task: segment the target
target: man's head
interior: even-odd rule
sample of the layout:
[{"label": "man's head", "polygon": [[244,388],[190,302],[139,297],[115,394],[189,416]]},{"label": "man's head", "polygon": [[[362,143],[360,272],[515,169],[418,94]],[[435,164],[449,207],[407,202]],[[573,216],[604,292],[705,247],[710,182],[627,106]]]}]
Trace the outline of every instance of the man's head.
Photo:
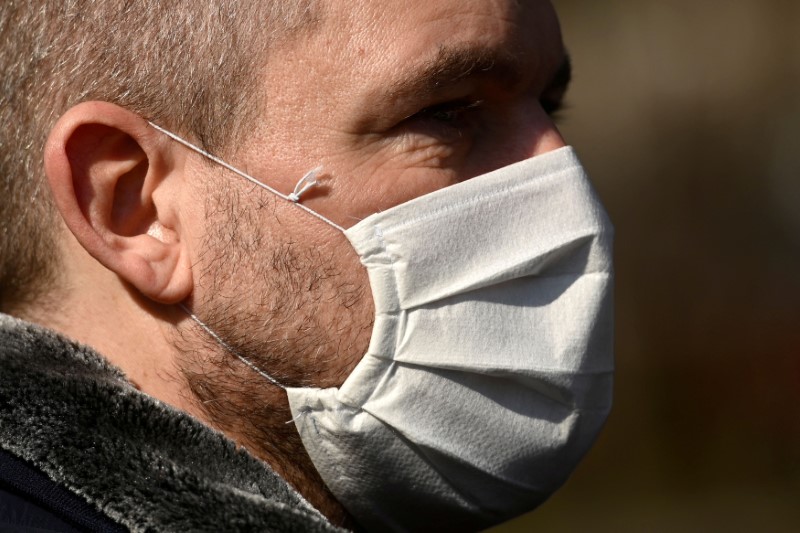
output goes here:
[{"label": "man's head", "polygon": [[[16,125],[1,138],[3,183],[17,201],[4,208],[3,274],[5,310],[23,304],[33,285],[59,291],[65,303],[102,315],[102,321],[70,326],[61,316],[49,324],[90,343],[124,369],[145,391],[175,403],[248,446],[299,487],[315,478],[287,416],[286,397],[196,328],[177,304],[183,303],[220,335],[225,343],[289,386],[339,386],[367,350],[374,313],[366,273],[344,235],[150,128],[147,119],[165,126],[281,191],[290,192],[306,170],[323,165],[323,183],[304,197],[303,203],[346,228],[369,215],[449,185],[564,145],[548,114],[558,108],[570,77],[556,17],[548,1],[480,0],[342,2],[329,0],[282,8],[283,2],[155,2],[147,6],[125,2],[54,2],[45,9],[7,8],[0,23],[34,29],[35,38],[2,45],[14,72],[2,96],[7,123]],[[39,189],[41,146],[55,119],[43,160],[60,218],[50,217],[48,194]],[[23,250],[19,262],[5,261],[11,250]],[[58,264],[49,257],[55,248],[64,251]],[[71,232],[59,233],[61,218]]]}]

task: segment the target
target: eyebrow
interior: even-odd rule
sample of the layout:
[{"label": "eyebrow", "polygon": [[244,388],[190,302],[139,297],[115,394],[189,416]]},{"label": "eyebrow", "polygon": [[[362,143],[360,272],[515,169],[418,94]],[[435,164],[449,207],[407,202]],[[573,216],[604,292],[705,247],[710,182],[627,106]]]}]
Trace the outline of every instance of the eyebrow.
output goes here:
[{"label": "eyebrow", "polygon": [[[390,86],[388,94],[394,99],[401,100],[412,96],[424,98],[435,95],[465,79],[476,77],[485,77],[495,80],[504,87],[511,90],[525,81],[530,75],[528,68],[519,57],[512,54],[505,54],[483,47],[470,47],[456,48],[442,46],[436,56],[424,63],[409,78],[400,80]],[[546,86],[545,91],[566,90],[571,78],[571,63],[568,55],[565,51],[563,60]]]}]

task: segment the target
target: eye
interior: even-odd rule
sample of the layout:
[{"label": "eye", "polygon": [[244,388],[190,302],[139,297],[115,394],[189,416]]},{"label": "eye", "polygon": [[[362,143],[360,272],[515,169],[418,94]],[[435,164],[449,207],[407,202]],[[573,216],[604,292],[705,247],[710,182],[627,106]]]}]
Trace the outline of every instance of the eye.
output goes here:
[{"label": "eye", "polygon": [[456,143],[460,145],[473,138],[481,123],[479,108],[483,102],[470,99],[458,99],[431,106],[420,111],[403,121],[403,130],[413,138],[425,142],[436,141],[451,145]]},{"label": "eye", "polygon": [[544,97],[540,99],[540,104],[542,108],[549,116],[553,116],[559,112],[563,109],[563,101],[550,98]]},{"label": "eye", "polygon": [[551,119],[557,122],[561,117],[561,113],[565,107],[565,88],[559,89],[551,89],[546,91],[540,96],[539,101],[542,108]]},{"label": "eye", "polygon": [[473,111],[481,106],[482,101],[460,100],[447,102],[429,107],[421,111],[412,117],[414,119],[433,122],[437,123],[443,126],[455,128],[465,128],[473,125]]}]

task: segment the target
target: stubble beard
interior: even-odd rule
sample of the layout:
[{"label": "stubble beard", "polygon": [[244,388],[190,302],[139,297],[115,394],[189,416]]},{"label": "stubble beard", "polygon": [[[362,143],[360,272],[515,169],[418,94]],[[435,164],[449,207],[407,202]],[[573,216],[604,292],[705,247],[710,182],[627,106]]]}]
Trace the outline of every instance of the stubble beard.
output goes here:
[{"label": "stubble beard", "polygon": [[[285,392],[240,360],[239,355],[286,387],[339,387],[367,350],[374,314],[366,275],[349,243],[337,232],[334,245],[320,243],[317,234],[328,229],[303,212],[280,210],[275,198],[252,192],[246,197],[228,189],[225,194],[215,193],[206,204],[207,230],[197,284],[200,288],[191,304],[192,311],[231,349],[227,349],[200,328],[190,324],[179,330],[176,345],[181,354],[180,371],[193,401],[207,417],[207,422],[265,461],[335,523],[346,524],[346,514],[327,490],[305,451],[293,422]],[[314,231],[288,239],[282,227],[281,217],[308,217],[301,222]]]}]

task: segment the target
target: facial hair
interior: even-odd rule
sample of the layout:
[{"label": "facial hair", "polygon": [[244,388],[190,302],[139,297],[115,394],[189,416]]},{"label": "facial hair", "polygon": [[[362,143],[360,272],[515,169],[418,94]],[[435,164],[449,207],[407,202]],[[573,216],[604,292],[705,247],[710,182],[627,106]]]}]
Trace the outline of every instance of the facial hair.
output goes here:
[{"label": "facial hair", "polygon": [[[324,485],[308,457],[293,423],[285,392],[240,360],[239,355],[286,387],[339,387],[367,350],[373,319],[372,303],[366,273],[346,239],[294,207],[279,205],[279,200],[256,191],[244,192],[229,188],[206,196],[206,231],[202,249],[204,253],[195,271],[200,273],[191,310],[227,345],[228,349],[192,323],[178,330],[176,345],[181,353],[180,371],[195,402],[206,415],[208,422],[270,465],[333,521],[341,523],[345,514]],[[295,217],[308,232],[298,235],[285,228],[287,217]]]}]

